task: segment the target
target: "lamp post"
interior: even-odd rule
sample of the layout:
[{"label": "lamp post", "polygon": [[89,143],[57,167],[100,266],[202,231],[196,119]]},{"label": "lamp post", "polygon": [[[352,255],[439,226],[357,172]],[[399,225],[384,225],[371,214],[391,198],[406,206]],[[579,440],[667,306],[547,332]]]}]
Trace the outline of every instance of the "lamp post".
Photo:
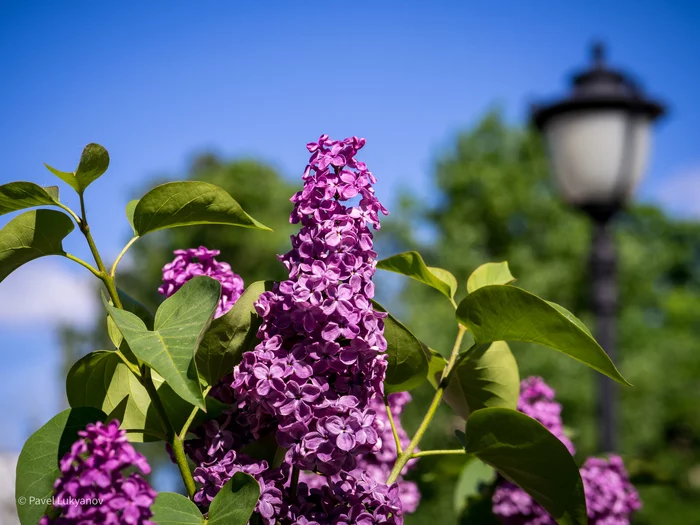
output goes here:
[{"label": "lamp post", "polygon": [[[574,76],[572,90],[567,97],[549,104],[534,106],[531,120],[544,135],[550,162],[556,185],[565,201],[586,213],[592,220],[593,229],[590,261],[591,305],[596,318],[596,335],[599,342],[613,360],[617,358],[616,343],[616,324],[618,295],[616,275],[616,251],[610,221],[623,206],[638,184],[644,171],[651,144],[651,123],[665,112],[664,106],[658,102],[647,99],[633,80],[621,72],[608,68],[605,62],[605,49],[600,43],[592,47],[592,63],[589,69]],[[617,396],[614,382],[601,374],[598,395],[599,445],[602,451],[616,451]]]}]

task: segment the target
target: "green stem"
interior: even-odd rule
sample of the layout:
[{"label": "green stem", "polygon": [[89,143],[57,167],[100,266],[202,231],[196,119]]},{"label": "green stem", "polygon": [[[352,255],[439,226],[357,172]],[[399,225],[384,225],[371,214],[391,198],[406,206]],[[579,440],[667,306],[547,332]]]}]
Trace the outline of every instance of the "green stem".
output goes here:
[{"label": "green stem", "polygon": [[387,485],[393,484],[398,478],[405,465],[411,458],[415,450],[426,431],[435,414],[440,403],[446,386],[446,379],[454,364],[459,351],[466,328],[460,324],[456,339],[449,361],[443,373],[441,381],[437,389],[433,399],[427,411],[416,432],[408,446],[398,458],[387,480]]},{"label": "green stem", "polygon": [[384,397],[385,406],[388,418],[391,426],[392,432],[394,438],[397,454],[397,458],[403,452],[398,432],[388,400],[388,396],[386,394]]},{"label": "green stem", "polygon": [[64,253],[63,256],[70,260],[74,261],[87,269],[94,275],[102,281],[102,276],[100,272],[88,263],[77,257],[69,253]]},{"label": "green stem", "polygon": [[416,458],[420,457],[438,455],[465,455],[467,452],[463,449],[448,449],[444,450],[432,450],[422,451],[416,452],[411,455],[412,458]]},{"label": "green stem", "polygon": [[176,436],[171,445],[172,450],[179,470],[185,485],[189,498],[193,499],[196,492],[196,486],[185,454],[183,440]]},{"label": "green stem", "polygon": [[139,236],[134,236],[125,246],[118,255],[114,262],[112,266],[109,274],[112,279],[116,278],[115,277],[117,267],[121,260],[128,250],[139,238]]},{"label": "green stem", "polygon": [[[180,439],[184,440],[189,429],[195,417],[199,410],[199,407],[194,407],[190,415],[183,426],[179,434]],[[206,398],[208,394],[212,387],[208,386],[203,392],[203,397]]]}]

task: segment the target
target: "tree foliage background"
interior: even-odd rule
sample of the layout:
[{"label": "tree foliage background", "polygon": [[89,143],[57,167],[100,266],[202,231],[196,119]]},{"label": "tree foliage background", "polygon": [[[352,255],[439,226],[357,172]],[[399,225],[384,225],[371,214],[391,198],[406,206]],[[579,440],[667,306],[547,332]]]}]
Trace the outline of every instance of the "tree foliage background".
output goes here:
[{"label": "tree foliage background", "polygon": [[[621,390],[620,422],[621,449],[645,505],[635,524],[696,523],[700,496],[700,322],[700,224],[672,219],[653,206],[633,206],[617,220],[620,290],[620,369],[634,387]],[[541,142],[534,132],[510,127],[495,113],[488,114],[476,127],[463,133],[438,157],[434,170],[437,200],[406,193],[377,237],[381,257],[412,248],[422,252],[428,264],[451,270],[463,284],[471,271],[484,262],[508,260],[518,285],[573,311],[590,326],[595,326],[588,307],[588,257],[590,229],[586,219],[562,203],[551,186]],[[212,155],[202,155],[192,165],[186,178],[211,182],[229,191],[248,210],[274,229],[274,234],[212,226],[166,230],[133,247],[131,267],[123,271],[119,283],[127,292],[153,308],[163,299],[157,292],[162,266],[172,258],[172,250],[202,245],[222,251],[219,259],[227,262],[249,283],[259,279],[281,279],[286,273],[274,255],[289,250],[289,198],[299,186],[281,177],[271,168],[254,161],[226,162]],[[566,357],[525,343],[512,345],[523,376],[540,374],[557,390],[565,422],[575,434],[579,461],[595,452],[595,374]],[[429,346],[447,354],[456,334],[451,307],[432,289],[378,272],[380,298]],[[425,457],[410,476],[418,481],[424,498],[419,511],[407,519],[407,524],[475,522],[460,515],[464,502],[452,496],[464,459]],[[83,354],[107,344],[103,318],[90,333],[64,327],[63,340],[67,367]],[[452,431],[462,425],[445,409],[421,445],[423,449],[457,447]],[[414,404],[404,414],[404,426],[413,431],[432,393],[429,384],[413,392]]]}]

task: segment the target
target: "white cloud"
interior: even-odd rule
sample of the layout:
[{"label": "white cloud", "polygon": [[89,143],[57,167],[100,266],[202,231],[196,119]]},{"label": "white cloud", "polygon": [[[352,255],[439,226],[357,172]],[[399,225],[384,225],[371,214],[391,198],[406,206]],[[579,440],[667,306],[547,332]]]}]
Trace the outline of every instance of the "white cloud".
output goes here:
[{"label": "white cloud", "polygon": [[679,171],[678,173],[669,177],[659,184],[655,200],[659,201],[664,207],[672,213],[685,217],[691,217],[700,218],[700,166],[696,166],[692,168]]},{"label": "white cloud", "polygon": [[17,270],[0,284],[0,324],[8,326],[19,326],[27,324],[48,323],[53,325],[65,322],[84,326],[92,320],[97,310],[97,302],[93,283],[95,279],[87,272],[83,275],[67,270],[63,261],[46,259],[32,262]]}]

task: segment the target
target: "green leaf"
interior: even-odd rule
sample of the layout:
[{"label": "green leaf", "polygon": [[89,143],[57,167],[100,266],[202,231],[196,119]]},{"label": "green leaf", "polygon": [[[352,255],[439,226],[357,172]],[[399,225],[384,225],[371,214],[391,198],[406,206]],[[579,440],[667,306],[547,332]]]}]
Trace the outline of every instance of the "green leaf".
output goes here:
[{"label": "green leaf", "polygon": [[508,261],[498,263],[486,263],[478,267],[470,276],[467,282],[467,290],[469,294],[482,287],[490,285],[506,285],[512,283],[515,279],[509,270]]},{"label": "green leaf", "polygon": [[133,225],[135,233],[140,236],[151,232],[168,228],[200,224],[220,224],[267,230],[271,230],[247,214],[235,200],[224,190],[212,184],[194,181],[167,183],[156,187],[147,193],[136,205],[133,211]]},{"label": "green leaf", "polygon": [[[418,387],[426,380],[429,368],[428,363],[429,358],[427,349],[409,329],[388,313],[384,320],[384,336],[387,342],[387,368],[385,382],[385,388],[387,393],[399,392],[413,389]],[[378,303],[373,301],[374,309],[383,312],[387,311]]]},{"label": "green leaf", "polygon": [[73,222],[68,215],[57,211],[41,209],[26,212],[12,219],[0,232],[0,283],[11,273],[29,261],[48,255],[65,255],[62,245],[62,241],[74,228]]},{"label": "green leaf", "polygon": [[549,512],[559,525],[587,525],[588,521],[582,480],[575,462],[565,445],[537,421],[515,410],[500,408],[486,408],[473,413],[467,421],[465,450],[496,469],[507,479],[521,487]]},{"label": "green leaf", "polygon": [[196,355],[197,368],[201,376],[209,385],[213,385],[226,374],[231,373],[232,369],[240,360],[244,352],[250,350],[256,343],[256,337],[257,329],[260,323],[253,304],[265,290],[270,290],[273,282],[265,281],[258,281],[251,284],[236,302],[229,312],[217,319],[213,320],[210,328],[206,333],[200,345]]},{"label": "green leaf", "polygon": [[238,471],[222,488],[211,503],[208,518],[208,525],[246,525],[254,511],[260,495],[260,488],[258,483],[252,476]]},{"label": "green leaf", "polygon": [[431,267],[426,266],[420,254],[415,251],[410,251],[394,255],[385,259],[378,261],[377,268],[401,274],[423,283],[434,288],[450,299],[453,299],[457,289],[457,280],[451,273],[444,269]]},{"label": "green leaf", "polygon": [[148,308],[140,302],[122,290],[117,288],[118,295],[122,305],[123,309],[136,315],[145,323],[149,330],[153,328],[154,322],[154,315],[149,308]]},{"label": "green leaf", "polygon": [[477,497],[481,494],[483,486],[492,484],[495,480],[496,476],[494,469],[481,461],[477,459],[471,459],[465,466],[460,474],[455,487],[454,496],[454,508],[457,515],[461,514],[467,506],[467,502],[470,498]]},{"label": "green leaf", "polygon": [[477,343],[489,343],[495,341],[522,341],[536,343],[560,351],[623,384],[628,385],[608,356],[591,335],[573,315],[565,315],[563,308],[555,306],[524,290],[513,286],[489,285],[478,289],[468,295],[459,305],[457,311],[457,319],[471,331]]},{"label": "green leaf", "polygon": [[151,521],[158,525],[201,525],[205,523],[204,517],[194,503],[186,497],[176,493],[168,492],[159,492],[151,508],[153,515]]},{"label": "green leaf", "polygon": [[[68,373],[66,381],[66,394],[71,407],[91,406],[111,415],[116,409],[121,412],[119,418],[122,429],[146,429],[161,434],[165,433],[158,417],[153,408],[147,391],[114,351],[95,351],[85,356],[75,363]],[[130,441],[135,442],[157,441],[158,439],[148,434],[129,432],[128,436]]]},{"label": "green leaf", "polygon": [[481,344],[475,345],[468,351],[460,356],[450,374],[445,394],[445,400],[458,415],[466,420],[473,411],[488,407],[499,407],[516,409],[519,395],[520,383],[518,367],[516,361],[507,344],[501,340],[490,344]]},{"label": "green leaf", "polygon": [[109,156],[107,151],[103,146],[93,143],[89,143],[83,150],[77,169],[73,172],[64,172],[56,169],[46,164],[45,165],[52,173],[71,186],[77,193],[82,194],[89,185],[106,171],[109,165]]},{"label": "green leaf", "polygon": [[433,349],[428,348],[429,354],[429,364],[428,379],[432,386],[437,389],[442,376],[443,371],[447,365],[447,361],[440,353]]},{"label": "green leaf", "polygon": [[15,492],[17,499],[26,502],[16,507],[22,525],[36,525],[41,517],[45,514],[49,503],[48,499],[53,495],[53,484],[60,475],[59,461],[78,438],[78,431],[83,430],[87,424],[106,420],[105,414],[99,410],[88,407],[65,410],[53,418],[29,437],[23,447],[18,459]]},{"label": "green leaf", "polygon": [[159,373],[176,393],[186,401],[206,411],[194,358],[195,353],[212,319],[219,299],[221,286],[219,282],[208,277],[200,276],[188,281],[181,289],[161,304],[156,313],[153,331],[149,331],[143,321],[133,313],[117,309],[105,302],[109,312],[135,356]]},{"label": "green leaf", "polygon": [[134,224],[134,215],[136,207],[140,201],[137,199],[136,200],[132,200],[127,203],[126,208],[126,213],[127,219],[134,232],[136,231]]},{"label": "green leaf", "polygon": [[55,205],[58,201],[58,188],[55,186],[44,188],[31,182],[20,181],[6,184],[0,186],[0,216],[15,211],[38,206]]}]

